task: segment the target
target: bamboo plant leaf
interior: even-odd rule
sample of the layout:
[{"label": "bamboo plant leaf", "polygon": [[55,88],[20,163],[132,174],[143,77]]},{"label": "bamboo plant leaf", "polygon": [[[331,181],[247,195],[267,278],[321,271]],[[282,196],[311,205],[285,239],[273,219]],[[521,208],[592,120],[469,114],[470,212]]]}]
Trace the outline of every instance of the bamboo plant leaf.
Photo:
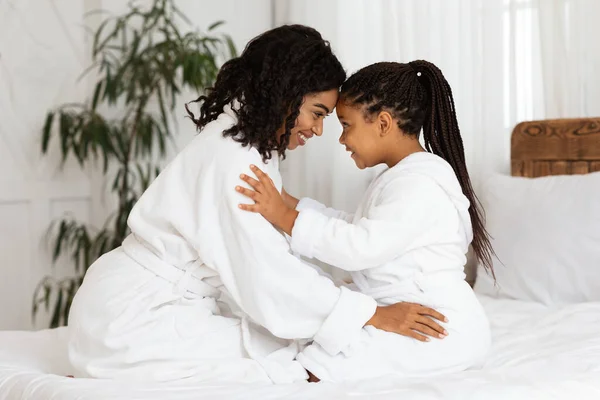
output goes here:
[{"label": "bamboo plant leaf", "polygon": [[68,317],[71,305],[74,297],[77,290],[77,285],[76,280],[72,278],[73,279],[69,279],[68,287],[66,293],[66,299],[64,303],[63,308],[62,320],[65,326],[68,324]]},{"label": "bamboo plant leaf", "polygon": [[[165,100],[163,94],[163,90],[161,85],[157,85],[157,95],[159,108],[163,127],[165,131],[169,131],[169,126],[167,114],[165,104]],[[162,132],[159,132],[159,136],[160,138]]]},{"label": "bamboo plant leaf", "polygon": [[112,18],[110,18],[103,21],[98,28],[94,36],[92,46],[92,57],[95,57],[99,52],[99,46],[100,38],[107,24],[111,22]]},{"label": "bamboo plant leaf", "polygon": [[103,89],[104,81],[100,80],[96,85],[92,101],[92,111],[95,111],[97,107],[98,101],[99,100],[102,89]]},{"label": "bamboo plant leaf", "polygon": [[221,26],[226,22],[222,21],[217,21],[212,24],[208,27],[208,31],[212,31]]},{"label": "bamboo plant leaf", "polygon": [[173,10],[175,14],[179,16],[182,20],[191,25],[192,23],[190,19],[177,7],[174,4],[173,6]]},{"label": "bamboo plant leaf", "polygon": [[42,153],[46,153],[48,149],[48,144],[50,139],[53,122],[55,114],[54,112],[49,112],[47,115],[45,123],[43,128],[42,139]]},{"label": "bamboo plant leaf", "polygon": [[60,326],[60,321],[62,313],[61,312],[63,305],[63,291],[62,289],[58,291],[58,295],[55,303],[52,315],[50,324],[50,328],[55,328],[59,326]]},{"label": "bamboo plant leaf", "polygon": [[44,297],[43,299],[45,307],[46,312],[49,312],[50,299],[52,288],[49,283],[44,286]]},{"label": "bamboo plant leaf", "polygon": [[224,35],[224,38],[226,42],[228,49],[228,53],[227,58],[232,58],[237,57],[237,52],[235,44],[232,38],[228,35]]},{"label": "bamboo plant leaf", "polygon": [[55,262],[58,258],[60,255],[63,242],[64,239],[67,234],[67,222],[63,220],[64,221],[60,221],[60,223],[58,233],[56,238],[55,239],[55,243],[53,255],[53,261]]},{"label": "bamboo plant leaf", "polygon": [[66,111],[61,111],[59,118],[59,130],[61,141],[61,147],[62,163],[64,164],[68,156],[70,149],[69,144],[71,132],[71,120],[69,116]]}]

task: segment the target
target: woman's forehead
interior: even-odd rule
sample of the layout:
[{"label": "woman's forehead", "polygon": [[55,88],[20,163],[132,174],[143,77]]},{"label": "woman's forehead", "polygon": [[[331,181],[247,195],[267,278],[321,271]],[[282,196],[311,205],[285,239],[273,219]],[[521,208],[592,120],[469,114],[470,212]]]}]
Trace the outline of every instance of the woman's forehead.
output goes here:
[{"label": "woman's forehead", "polygon": [[305,99],[305,103],[315,106],[324,106],[327,110],[328,113],[332,112],[337,102],[339,93],[336,89],[333,89],[328,91],[313,93],[306,95]]}]

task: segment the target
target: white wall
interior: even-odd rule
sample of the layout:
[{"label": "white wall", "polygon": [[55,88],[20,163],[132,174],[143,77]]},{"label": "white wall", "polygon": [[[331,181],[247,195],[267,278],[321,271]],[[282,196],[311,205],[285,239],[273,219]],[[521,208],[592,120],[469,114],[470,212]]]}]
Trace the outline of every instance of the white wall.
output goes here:
[{"label": "white wall", "polygon": [[63,173],[59,172],[56,152],[45,158],[40,157],[40,134],[46,111],[61,102],[81,100],[85,92],[85,84],[76,84],[76,78],[86,64],[81,19],[85,6],[83,2],[61,2],[21,1],[0,2],[0,311],[0,328],[27,328],[31,326],[31,300],[34,287],[43,276],[51,271],[49,258],[42,239],[51,220],[67,210],[85,220],[89,214],[90,189],[89,178],[71,162],[67,163]]},{"label": "white wall", "polygon": [[[40,133],[47,111],[64,102],[80,101],[89,95],[93,82],[86,80],[77,83],[77,77],[89,64],[88,42],[83,28],[85,11],[102,8],[117,12],[121,11],[127,2],[119,0],[0,0],[0,329],[29,329],[33,327],[31,316],[31,301],[35,286],[45,275],[52,274],[59,277],[69,273],[72,268],[68,262],[61,262],[53,269],[44,237],[51,221],[68,211],[83,221],[101,221],[104,214],[103,178],[93,171],[82,172],[74,162],[68,162],[63,170],[59,169],[58,154],[55,150],[47,157],[40,156]],[[200,30],[220,18],[228,23],[221,29],[231,34],[240,51],[248,40],[271,26],[271,0],[238,1],[234,0],[177,0],[178,4]],[[178,147],[184,146],[196,133],[190,122],[183,119],[184,112],[181,107],[177,137]],[[47,316],[42,315],[35,326],[42,327],[47,324]],[[86,24],[93,24],[94,20],[86,20]]]}]

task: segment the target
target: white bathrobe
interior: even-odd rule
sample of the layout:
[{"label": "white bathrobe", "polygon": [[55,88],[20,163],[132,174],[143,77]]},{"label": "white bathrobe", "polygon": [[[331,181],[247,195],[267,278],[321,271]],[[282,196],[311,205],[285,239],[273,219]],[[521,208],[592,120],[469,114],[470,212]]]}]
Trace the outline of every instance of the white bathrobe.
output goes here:
[{"label": "white bathrobe", "polygon": [[380,304],[384,305],[405,301],[426,305],[446,315],[450,321],[445,326],[450,335],[444,339],[421,342],[414,339],[381,331],[371,326],[364,328],[360,339],[337,355],[317,343],[306,348],[298,357],[303,366],[323,380],[339,381],[393,374],[401,376],[415,376],[463,370],[476,365],[485,355],[490,345],[489,325],[483,310],[472,290],[464,280],[465,255],[472,238],[472,228],[468,210],[469,204],[450,165],[438,156],[424,152],[410,155],[395,166],[383,172],[373,181],[354,215],[330,209],[311,199],[302,199],[298,205],[299,215],[293,228],[291,242],[293,250],[308,258],[315,258],[347,271],[351,271],[353,281],[360,291],[371,296]]},{"label": "white bathrobe", "polygon": [[145,380],[166,381],[185,378],[215,382],[292,382],[307,379],[306,370],[294,359],[304,344],[294,339],[312,339],[330,354],[336,354],[360,337],[363,326],[375,312],[376,302],[368,296],[335,286],[330,280],[292,254],[286,237],[259,215],[240,210],[238,204],[247,203],[247,199],[235,191],[235,186],[243,183],[239,177],[242,172],[250,174],[249,165],[254,163],[268,173],[280,190],[281,184],[277,156],[265,164],[257,151],[221,134],[235,123],[235,114],[227,106],[225,112],[209,125],[175,158],[146,191],[132,210],[128,222],[132,233],[119,248],[103,256],[91,266],[74,300],[69,318],[69,355],[77,376],[141,381]]}]

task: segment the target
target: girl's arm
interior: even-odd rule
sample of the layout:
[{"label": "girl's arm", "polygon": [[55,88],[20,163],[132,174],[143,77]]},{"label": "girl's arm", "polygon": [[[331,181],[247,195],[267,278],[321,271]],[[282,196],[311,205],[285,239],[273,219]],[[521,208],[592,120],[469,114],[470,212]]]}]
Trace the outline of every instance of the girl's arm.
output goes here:
[{"label": "girl's arm", "polygon": [[300,201],[300,200],[292,196],[288,193],[282,187],[281,195],[285,204],[289,208],[295,209]]},{"label": "girl's arm", "polygon": [[285,189],[282,189],[281,195],[286,206],[291,209],[295,209],[299,212],[308,209],[314,209],[329,217],[341,219],[351,223],[354,215],[343,211],[330,208],[319,202],[311,198],[305,197],[301,199],[296,198],[285,191]]},{"label": "girl's arm", "polygon": [[254,188],[254,191],[238,187],[238,191],[255,201],[254,205],[239,205],[242,209],[260,213],[270,222],[291,236],[291,244],[293,250],[309,258],[315,258],[347,271],[356,271],[376,267],[390,261],[409,250],[420,246],[424,240],[429,240],[427,234],[435,234],[431,227],[435,225],[438,216],[436,201],[443,192],[434,182],[411,176],[398,178],[388,183],[380,195],[375,205],[368,210],[368,216],[361,219],[354,224],[336,218],[332,218],[312,209],[306,209],[299,212],[286,206],[281,197],[266,174],[255,167],[251,170],[258,176],[258,181],[248,177],[243,178]]}]

